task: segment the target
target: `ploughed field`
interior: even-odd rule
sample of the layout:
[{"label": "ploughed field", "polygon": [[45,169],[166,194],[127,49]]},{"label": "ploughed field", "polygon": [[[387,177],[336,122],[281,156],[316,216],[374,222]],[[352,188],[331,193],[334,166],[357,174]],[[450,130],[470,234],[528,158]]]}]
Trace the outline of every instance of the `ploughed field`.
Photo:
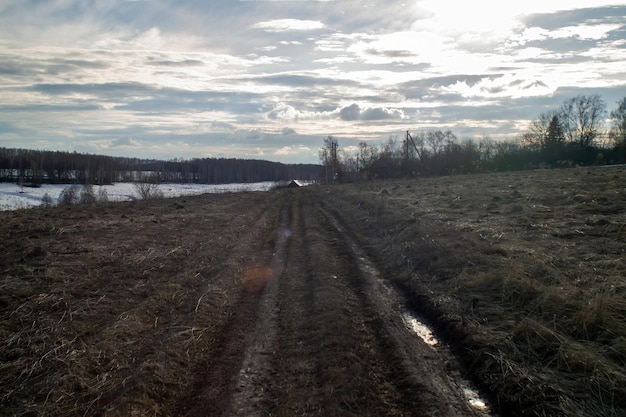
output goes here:
[{"label": "ploughed field", "polygon": [[[0,212],[0,414],[19,416],[369,416],[620,416],[626,414],[626,167],[598,167],[404,180],[116,203]],[[406,312],[421,314],[436,330],[440,345],[431,346],[408,329]],[[481,388],[486,406],[467,397],[467,379]]]}]

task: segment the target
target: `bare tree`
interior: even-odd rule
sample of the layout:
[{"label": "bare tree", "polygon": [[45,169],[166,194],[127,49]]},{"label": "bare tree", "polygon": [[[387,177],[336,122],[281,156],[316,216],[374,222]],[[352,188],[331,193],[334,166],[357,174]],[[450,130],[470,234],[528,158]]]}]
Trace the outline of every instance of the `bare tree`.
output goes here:
[{"label": "bare tree", "polygon": [[94,204],[97,202],[97,198],[92,184],[85,184],[82,190],[81,190],[79,199],[80,203],[87,204]]},{"label": "bare tree", "polygon": [[539,150],[543,148],[548,140],[551,122],[556,117],[558,120],[558,112],[553,110],[542,113],[533,120],[531,121],[527,131],[522,136],[523,141],[526,146],[534,150]]},{"label": "bare tree", "polygon": [[357,157],[359,162],[359,169],[363,174],[365,179],[369,179],[371,174],[370,170],[373,164],[378,157],[378,152],[376,147],[367,144],[367,142],[359,142],[359,152]]},{"label": "bare tree", "polygon": [[433,155],[439,155],[443,150],[445,142],[445,136],[443,132],[439,130],[440,131],[431,131],[427,132],[426,137],[426,142],[430,148]]},{"label": "bare tree", "polygon": [[319,150],[319,157],[325,169],[325,177],[326,183],[335,182],[338,180],[339,173],[338,146],[338,140],[332,136],[329,136],[324,139],[324,147]]},{"label": "bare tree", "polygon": [[75,184],[68,187],[64,188],[59,195],[57,204],[60,206],[67,205],[71,205],[76,204],[80,202],[80,186]]},{"label": "bare tree", "polygon": [[138,182],[134,184],[135,188],[140,199],[150,199],[163,198],[163,192],[159,189],[159,185],[156,176],[145,176]]},{"label": "bare tree", "polygon": [[577,144],[581,147],[587,147],[593,145],[595,140],[599,135],[604,119],[606,112],[606,105],[602,98],[597,94],[587,96],[582,94],[564,101],[559,110],[559,119],[565,136],[569,142]]},{"label": "bare tree", "polygon": [[41,205],[41,207],[52,207],[53,205],[53,200],[47,192],[42,196]]},{"label": "bare tree", "polygon": [[622,147],[626,147],[626,96],[617,102],[617,107],[610,112],[610,124],[609,137],[613,142],[615,146]]}]

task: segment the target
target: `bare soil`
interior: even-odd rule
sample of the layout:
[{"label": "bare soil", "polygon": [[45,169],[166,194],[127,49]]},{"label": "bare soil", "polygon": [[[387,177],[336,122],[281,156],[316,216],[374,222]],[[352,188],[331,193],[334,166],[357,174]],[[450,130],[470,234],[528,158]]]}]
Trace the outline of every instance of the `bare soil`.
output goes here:
[{"label": "bare soil", "polygon": [[[193,197],[0,212],[0,414],[16,416],[382,416],[621,416],[626,411],[626,321],[625,278],[626,168],[616,167],[462,176]],[[402,317],[407,310],[419,313],[435,326],[442,346],[433,348],[409,330]],[[468,400],[461,375],[481,386],[492,407],[473,407]]]}]

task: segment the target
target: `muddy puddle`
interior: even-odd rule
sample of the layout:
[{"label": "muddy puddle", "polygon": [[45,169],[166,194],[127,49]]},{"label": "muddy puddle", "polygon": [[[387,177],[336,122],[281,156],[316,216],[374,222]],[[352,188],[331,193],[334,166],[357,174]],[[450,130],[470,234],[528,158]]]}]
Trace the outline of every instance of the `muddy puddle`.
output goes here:
[{"label": "muddy puddle", "polygon": [[[422,340],[425,344],[429,346],[434,350],[445,349],[444,345],[440,344],[432,329],[423,321],[417,316],[402,306],[399,306],[402,312],[401,317],[405,326]],[[486,416],[496,417],[498,415],[492,412],[485,397],[481,395],[478,389],[468,380],[459,374],[455,376],[456,382],[461,390],[468,404],[473,408],[484,412]]]}]

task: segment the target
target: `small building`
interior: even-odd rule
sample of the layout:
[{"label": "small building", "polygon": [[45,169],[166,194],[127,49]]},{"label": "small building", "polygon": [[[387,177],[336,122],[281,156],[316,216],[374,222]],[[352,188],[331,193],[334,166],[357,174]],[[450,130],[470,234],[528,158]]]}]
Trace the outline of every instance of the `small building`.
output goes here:
[{"label": "small building", "polygon": [[286,187],[288,188],[292,188],[301,187],[305,185],[302,181],[298,180],[292,180],[292,181],[288,183]]}]

